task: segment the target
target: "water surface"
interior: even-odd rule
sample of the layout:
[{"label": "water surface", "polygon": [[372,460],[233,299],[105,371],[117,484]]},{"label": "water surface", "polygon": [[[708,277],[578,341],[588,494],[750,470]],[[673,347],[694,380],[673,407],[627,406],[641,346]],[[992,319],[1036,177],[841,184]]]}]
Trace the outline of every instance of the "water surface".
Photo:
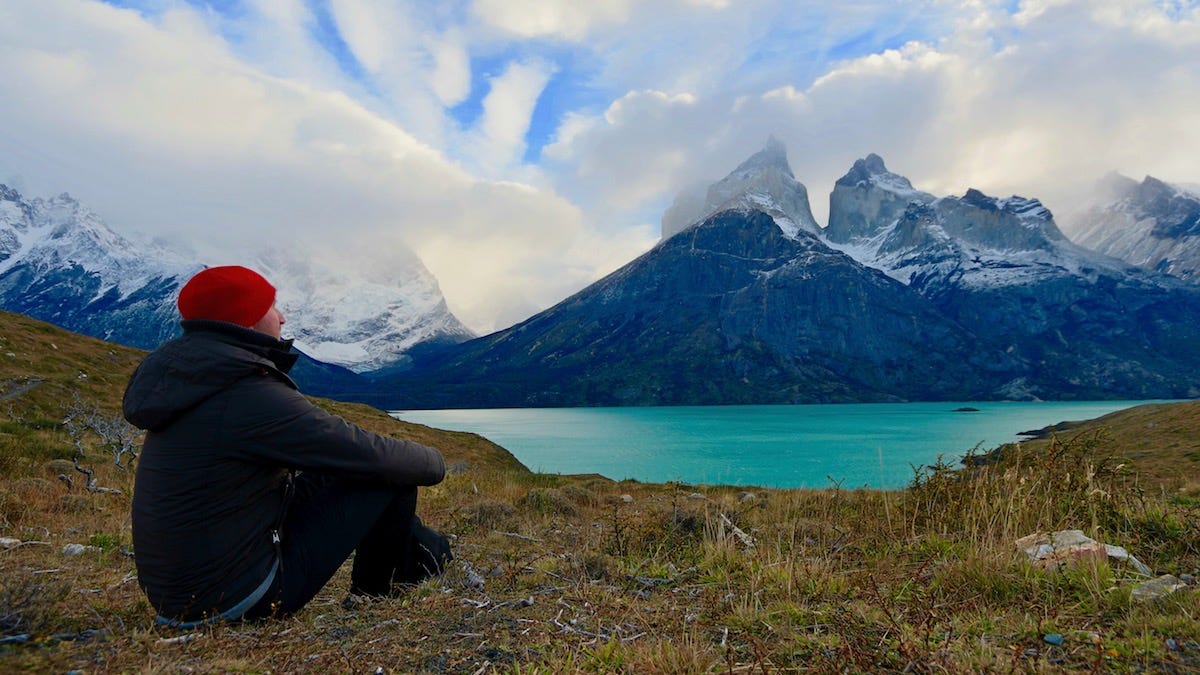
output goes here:
[{"label": "water surface", "polygon": [[[450,410],[393,411],[399,419],[445,429],[477,433],[508,449],[531,470],[554,473],[598,473],[613,479],[631,478],[647,482],[682,481],[687,483],[749,485],[776,487],[904,487],[913,477],[913,466],[929,465],[942,456],[952,463],[973,447],[989,448],[1020,439],[1018,433],[1064,421],[1089,419],[1149,401],[1099,401],[1091,402],[956,402],[875,404]],[[977,408],[979,412],[954,412],[963,407]]]}]

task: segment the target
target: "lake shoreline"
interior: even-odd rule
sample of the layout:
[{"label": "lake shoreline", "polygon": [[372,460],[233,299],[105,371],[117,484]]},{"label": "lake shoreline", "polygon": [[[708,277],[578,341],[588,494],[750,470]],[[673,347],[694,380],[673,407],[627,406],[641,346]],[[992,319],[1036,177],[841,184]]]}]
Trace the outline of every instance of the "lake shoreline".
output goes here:
[{"label": "lake shoreline", "polygon": [[597,473],[610,479],[773,488],[867,487],[874,489],[896,489],[909,483],[916,471],[942,460],[958,465],[961,458],[1011,442],[1023,442],[1022,431],[1048,429],[1067,421],[1085,420],[1138,405],[1161,401],[1019,402],[944,401],[916,403],[844,404],[809,404],[793,406],[681,406],[610,408],[516,408],[389,412],[398,419],[452,430],[474,432],[506,448],[533,471],[566,475]]}]

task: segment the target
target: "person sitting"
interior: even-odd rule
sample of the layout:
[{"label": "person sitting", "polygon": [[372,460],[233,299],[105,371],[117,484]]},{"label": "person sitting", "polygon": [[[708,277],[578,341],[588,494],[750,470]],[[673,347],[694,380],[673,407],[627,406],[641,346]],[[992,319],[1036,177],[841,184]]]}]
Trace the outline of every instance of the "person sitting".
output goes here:
[{"label": "person sitting", "polygon": [[206,622],[286,615],[304,607],[354,551],[350,593],[385,597],[401,587],[440,573],[452,556],[447,538],[424,525],[416,514],[417,488],[442,482],[446,462],[436,448],[369,432],[321,409],[303,396],[286,373],[299,357],[280,333],[286,319],[276,306],[276,290],[261,274],[242,266],[221,266],[201,270],[182,287],[177,302],[184,334],[161,345],[144,359],[133,374],[123,397],[125,419],[147,432],[137,465],[132,503],[132,532],[139,583],[158,614],[159,624],[189,628]]}]

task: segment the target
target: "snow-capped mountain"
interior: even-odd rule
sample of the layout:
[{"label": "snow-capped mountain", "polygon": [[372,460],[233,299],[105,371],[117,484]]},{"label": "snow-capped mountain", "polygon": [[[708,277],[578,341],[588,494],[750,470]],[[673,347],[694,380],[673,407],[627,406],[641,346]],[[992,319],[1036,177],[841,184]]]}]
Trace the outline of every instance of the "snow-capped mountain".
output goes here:
[{"label": "snow-capped mountain", "polygon": [[771,136],[763,149],[750,157],[723,179],[711,185],[701,194],[697,189],[682,192],[662,217],[662,238],[667,239],[691,225],[698,223],[719,212],[741,208],[762,211],[773,217],[785,234],[793,236],[802,231],[817,235],[822,231],[813,217],[805,186],[796,180],[787,159],[785,146]]},{"label": "snow-capped mountain", "polygon": [[1009,396],[1111,395],[1119,390],[1143,398],[1197,390],[1193,374],[1200,361],[1186,342],[1200,337],[1200,290],[1166,275],[1154,274],[1071,243],[1058,228],[1051,213],[1037,199],[991,197],[971,188],[961,197],[936,198],[912,189],[907,179],[887,171],[879,158],[861,160],[837,183],[831,196],[830,221],[852,225],[833,232],[841,241],[834,244],[864,264],[878,268],[928,299],[946,316],[974,333],[981,345],[1000,350],[1027,364],[1027,371],[1009,384]]},{"label": "snow-capped mountain", "polygon": [[930,303],[904,285],[832,249],[807,231],[788,236],[767,211],[739,208],[718,213],[665,240],[629,264],[555,306],[511,328],[444,350],[437,359],[387,381],[372,403],[387,407],[473,407],[611,405],[671,405],[973,399],[991,397],[1008,378],[1013,359],[977,348],[972,335],[939,314]]},{"label": "snow-capped mountain", "polygon": [[1147,175],[1141,183],[1113,172],[1105,177],[1097,187],[1093,202],[1086,210],[1071,217],[1065,225],[1072,239],[1081,245],[1146,269],[1167,273],[1185,279],[1198,279],[1200,274],[1200,188],[1170,184]]},{"label": "snow-capped mountain", "polygon": [[904,283],[929,283],[935,279],[976,286],[1025,284],[1043,278],[1101,268],[1113,274],[1127,274],[1128,266],[1072,244],[1059,230],[1050,211],[1040,201],[1016,196],[998,199],[971,188],[961,197],[939,197],[914,189],[908,179],[887,170],[882,159],[874,154],[855,162],[851,170],[836,183],[830,198],[830,225],[825,232],[831,244]]},{"label": "snow-capped mountain", "polygon": [[1199,395],[1200,289],[1163,275],[1154,275],[1071,244],[1058,229],[1049,210],[1036,199],[991,197],[972,189],[960,197],[933,197],[887,169],[877,155],[858,161],[831,194],[830,228],[823,231],[811,224],[805,188],[795,181],[780,144],[774,142],[705,191],[706,202],[681,196],[664,219],[664,239],[649,252],[559,304],[507,330],[455,346],[386,383],[381,405],[431,407],[702,404],[961,399],[1181,398]]},{"label": "snow-capped mountain", "polygon": [[0,184],[0,307],[38,318],[78,332],[141,347],[152,347],[178,332],[174,295],[183,281],[200,268],[154,242],[133,242],[108,229],[98,216],[66,194],[47,200],[39,199],[25,200],[14,190]]},{"label": "snow-capped mountain", "polygon": [[333,268],[318,255],[307,254],[293,246],[274,248],[270,252],[256,256],[252,264],[278,288],[278,304],[286,319],[285,333],[294,339],[296,348],[319,361],[340,365],[360,374],[406,364],[408,351],[420,344],[461,342],[475,336],[448,309],[435,279],[416,255],[405,249],[396,250],[386,266],[358,264]]},{"label": "snow-capped mountain", "polygon": [[865,158],[857,160],[848,173],[837,181],[831,197],[831,204],[836,203],[837,208],[832,208],[824,234],[829,241],[838,244],[870,245],[870,241],[879,234],[880,223],[889,223],[900,217],[911,203],[928,204],[936,200],[933,195],[915,189],[907,178],[888,171],[881,157],[872,153]]},{"label": "snow-capped mountain", "polygon": [[407,351],[420,344],[462,341],[473,336],[448,310],[434,279],[411,251],[398,251],[386,269],[373,269],[357,264],[351,274],[331,266],[321,254],[296,248],[275,248],[266,253],[219,256],[211,261],[181,247],[124,237],[107,227],[96,214],[65,194],[48,200],[23,198],[16,190],[0,185],[0,306],[86,334],[142,348],[152,348],[179,332],[175,299],[182,284],[206,264],[244,264],[259,270],[279,289],[279,304],[286,317],[285,336],[296,337],[296,347],[311,357],[362,373],[404,363]]}]

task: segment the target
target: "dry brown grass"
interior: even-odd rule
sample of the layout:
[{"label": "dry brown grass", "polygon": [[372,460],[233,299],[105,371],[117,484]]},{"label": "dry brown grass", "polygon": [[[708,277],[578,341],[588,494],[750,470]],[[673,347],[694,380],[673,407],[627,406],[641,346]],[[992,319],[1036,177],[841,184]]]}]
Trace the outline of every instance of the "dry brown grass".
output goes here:
[{"label": "dry brown grass", "polygon": [[1200,484],[1196,478],[1200,473],[1200,400],[1180,403],[1143,405],[1115,412],[1093,420],[1068,422],[1055,431],[1043,430],[1043,437],[1021,443],[1024,447],[1035,452],[1048,449],[1054,440],[1085,439],[1095,443],[1100,451],[1136,463],[1140,477],[1146,484],[1169,490],[1181,491],[1200,497]]},{"label": "dry brown grass", "polygon": [[[1052,448],[1007,453],[999,462],[964,472],[945,466],[927,470],[906,491],[778,490],[608,481],[600,477],[533,474],[482,438],[406,425],[363,406],[323,403],[367,426],[442,447],[459,469],[442,484],[422,491],[421,515],[453,537],[457,559],[444,577],[426,582],[395,599],[343,605],[348,574],[344,569],[304,611],[287,619],[251,624],[218,625],[185,634],[156,627],[135,579],[128,515],[131,475],[114,467],[102,450],[88,457],[100,484],[123,492],[95,495],[56,477],[70,470],[71,443],[56,421],[53,399],[34,399],[27,391],[0,408],[0,534],[26,543],[0,552],[0,644],[0,671],[371,672],[531,673],[836,672],[1191,672],[1200,667],[1200,594],[1195,585],[1155,604],[1134,603],[1129,592],[1138,579],[1126,567],[1101,561],[1054,572],[1036,568],[1014,549],[1012,540],[1027,533],[1072,527],[1128,549],[1159,572],[1191,573],[1200,566],[1200,499],[1148,482],[1138,461],[1086,437],[1062,439]],[[93,391],[71,376],[80,363],[69,360],[39,376],[71,399],[73,391]],[[105,363],[111,344],[89,342],[57,350]],[[108,379],[120,386],[138,354],[117,351]],[[0,358],[24,326],[0,323]],[[62,555],[69,542],[96,547],[80,556]],[[97,389],[96,407],[112,411],[113,395]],[[1185,482],[1197,480],[1194,466],[1180,463]],[[36,339],[25,357],[38,368]],[[1047,634],[1062,635],[1061,646],[1045,642]],[[50,331],[57,344],[74,338]]]}]

